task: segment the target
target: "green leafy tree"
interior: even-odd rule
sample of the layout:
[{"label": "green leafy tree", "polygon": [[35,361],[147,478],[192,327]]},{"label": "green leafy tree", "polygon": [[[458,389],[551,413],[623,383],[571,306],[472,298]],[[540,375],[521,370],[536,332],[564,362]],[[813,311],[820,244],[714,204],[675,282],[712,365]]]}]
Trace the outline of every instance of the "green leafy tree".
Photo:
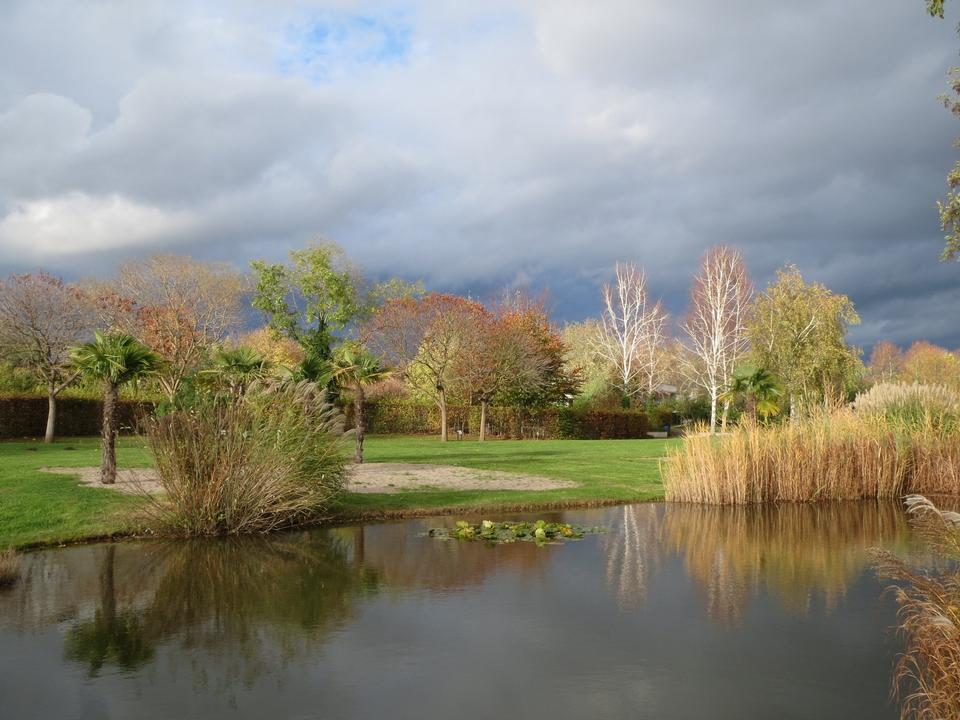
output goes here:
[{"label": "green leafy tree", "polygon": [[371,385],[386,379],[391,375],[390,371],[384,368],[370,352],[354,343],[347,343],[335,351],[328,367],[328,379],[341,387],[350,389],[353,395],[355,439],[355,462],[359,464],[363,462],[364,422],[363,418],[366,389]]},{"label": "green leafy tree", "polygon": [[753,362],[779,378],[789,402],[792,417],[800,405],[841,399],[863,374],[859,348],[846,344],[847,327],[859,323],[859,318],[849,297],[833,293],[820,283],[807,284],[796,267],[788,266],[778,272],[776,280],[756,299],[748,331]]},{"label": "green leafy tree", "polygon": [[[960,161],[957,161],[947,176],[948,191],[946,196],[938,202],[938,206],[942,230],[945,234],[945,246],[941,257],[942,261],[960,259],[960,195],[957,191],[960,186]],[[947,93],[941,94],[941,99],[947,109],[956,116],[960,117],[960,98],[960,68],[954,67],[949,70],[950,87],[954,97]],[[944,15],[944,0],[927,0],[927,10],[930,15],[942,19]],[[960,139],[954,145],[960,147]]]},{"label": "green leafy tree", "polygon": [[163,362],[159,356],[132,336],[122,333],[103,334],[96,333],[93,341],[74,348],[71,353],[71,359],[74,366],[86,376],[103,383],[104,389],[102,437],[101,483],[112,484],[116,482],[116,460],[115,445],[117,430],[117,405],[121,386],[146,376],[155,374],[162,368]]},{"label": "green leafy tree", "polygon": [[744,400],[747,412],[754,421],[760,416],[765,419],[778,415],[781,411],[779,400],[783,393],[773,375],[766,370],[751,363],[747,363],[736,368],[733,373],[726,390],[720,398],[725,402],[732,402],[742,398]]},{"label": "green leafy tree", "polygon": [[254,261],[251,265],[255,275],[255,292],[252,305],[266,315],[270,327],[282,335],[298,342],[309,358],[329,360],[338,334],[361,315],[366,307],[360,286],[362,281],[359,271],[350,263],[342,249],[330,242],[290,252],[290,262],[286,264]]}]

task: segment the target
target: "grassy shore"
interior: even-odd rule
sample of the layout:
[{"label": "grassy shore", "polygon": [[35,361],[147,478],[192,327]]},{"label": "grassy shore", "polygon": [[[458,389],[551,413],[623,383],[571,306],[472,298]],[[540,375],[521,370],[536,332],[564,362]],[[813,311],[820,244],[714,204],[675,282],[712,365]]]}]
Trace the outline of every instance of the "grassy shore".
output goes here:
[{"label": "grassy shore", "polygon": [[[585,441],[456,441],[443,444],[433,437],[369,437],[366,443],[367,462],[381,462],[453,465],[484,470],[499,470],[575,481],[578,487],[541,491],[462,491],[422,489],[391,494],[347,494],[337,509],[337,520],[410,516],[431,513],[510,510],[589,505],[657,499],[663,496],[658,460],[675,441],[651,440]],[[62,440],[50,447],[38,442],[0,442],[0,548],[63,543],[135,532],[132,520],[141,500],[109,490],[81,486],[70,476],[41,472],[44,467],[87,467],[99,465],[99,442],[93,438]],[[124,437],[118,445],[118,463],[121,468],[151,467],[152,459],[142,440]]]}]

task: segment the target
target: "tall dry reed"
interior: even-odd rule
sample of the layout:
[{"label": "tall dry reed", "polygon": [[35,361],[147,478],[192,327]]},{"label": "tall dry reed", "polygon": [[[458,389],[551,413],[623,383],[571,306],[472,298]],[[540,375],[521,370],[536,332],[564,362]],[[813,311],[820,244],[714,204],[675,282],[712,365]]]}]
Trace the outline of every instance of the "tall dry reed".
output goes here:
[{"label": "tall dry reed", "polygon": [[892,589],[900,606],[898,618],[907,645],[898,662],[894,678],[895,690],[902,702],[901,717],[926,720],[960,718],[960,572],[956,569],[960,558],[960,514],[943,512],[922,496],[909,496],[907,502],[911,522],[926,545],[941,561],[940,572],[935,569],[920,570],[910,567],[905,561],[888,552],[877,551],[878,574],[898,582]]},{"label": "tall dry reed", "polygon": [[919,425],[894,427],[885,417],[859,414],[847,408],[769,426],[746,423],[726,436],[712,437],[704,433],[692,435],[670,454],[663,467],[666,498],[672,501],[729,504],[896,498],[910,492],[932,494],[960,494],[960,431]]},{"label": "tall dry reed", "polygon": [[147,435],[164,493],[148,503],[148,523],[157,533],[184,536],[263,532],[322,519],[336,495],[343,490],[345,478],[344,418],[328,400],[325,391],[310,383],[255,382],[241,398],[200,404],[188,411],[173,412],[148,422]]}]

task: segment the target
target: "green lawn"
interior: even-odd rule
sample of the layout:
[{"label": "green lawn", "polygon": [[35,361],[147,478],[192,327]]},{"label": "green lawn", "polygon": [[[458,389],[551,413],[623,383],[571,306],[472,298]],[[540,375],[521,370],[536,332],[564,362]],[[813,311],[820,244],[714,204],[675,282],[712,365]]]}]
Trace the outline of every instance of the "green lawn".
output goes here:
[{"label": "green lawn", "polygon": [[[112,491],[81,486],[71,476],[41,472],[42,467],[82,467],[99,465],[99,440],[90,438],[63,440],[49,446],[39,442],[0,442],[0,547],[58,543],[129,532],[130,528],[129,513],[140,501],[135,498]],[[120,467],[149,467],[152,460],[148,450],[139,442],[129,439],[121,439],[118,449],[118,463]]]},{"label": "green lawn", "polygon": [[[592,441],[578,440],[522,441],[451,441],[445,444],[428,437],[373,437],[366,441],[367,462],[447,464],[487,470],[502,470],[576,481],[579,487],[544,491],[457,491],[424,489],[393,494],[347,494],[337,510],[340,519],[388,517],[446,511],[527,509],[647,500],[663,497],[658,462],[668,445],[679,441],[647,440]],[[79,486],[73,477],[41,472],[42,467],[86,467],[99,465],[99,442],[95,438],[61,440],[50,447],[38,442],[0,442],[0,547],[58,543],[131,532],[133,512],[142,501],[108,490]],[[152,457],[140,439],[123,438],[118,445],[119,467],[150,467]]]},{"label": "green lawn", "polygon": [[392,494],[350,494],[344,500],[341,510],[343,517],[386,517],[458,509],[521,509],[639,501],[663,498],[658,460],[665,455],[667,446],[676,444],[680,440],[550,440],[477,442],[452,440],[445,444],[432,437],[370,437],[365,444],[365,459],[369,462],[447,464],[487,470],[501,470],[575,481],[579,487],[535,492],[422,490]]}]

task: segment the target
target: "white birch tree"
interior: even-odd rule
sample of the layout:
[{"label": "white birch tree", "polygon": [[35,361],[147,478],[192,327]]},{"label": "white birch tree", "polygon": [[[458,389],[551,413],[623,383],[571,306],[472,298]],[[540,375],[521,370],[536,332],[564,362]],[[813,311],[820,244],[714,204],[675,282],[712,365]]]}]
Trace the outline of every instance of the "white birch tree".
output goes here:
[{"label": "white birch tree", "polygon": [[709,394],[711,406],[710,431],[716,433],[719,397],[732,374],[734,368],[746,353],[748,346],[746,329],[753,288],[740,253],[728,246],[715,246],[705,253],[698,274],[693,281],[690,309],[682,327],[688,338],[690,351],[694,359],[689,365],[693,380]]}]

